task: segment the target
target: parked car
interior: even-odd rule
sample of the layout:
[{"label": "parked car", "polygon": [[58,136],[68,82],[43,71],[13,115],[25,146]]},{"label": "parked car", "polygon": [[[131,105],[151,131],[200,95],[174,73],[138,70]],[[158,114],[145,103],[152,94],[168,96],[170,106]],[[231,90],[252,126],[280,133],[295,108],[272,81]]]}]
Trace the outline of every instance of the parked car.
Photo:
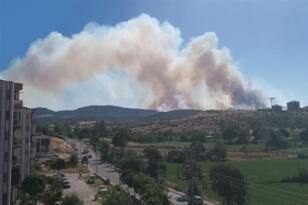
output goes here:
[{"label": "parked car", "polygon": [[58,175],[62,177],[66,177],[65,174],[61,173],[58,173]]},{"label": "parked car", "polygon": [[62,182],[62,177],[59,175],[53,175],[52,178],[59,182]]},{"label": "parked car", "polygon": [[194,203],[192,204],[199,205],[203,205],[203,199],[199,196],[195,196],[194,195],[193,200]]},{"label": "parked car", "polygon": [[100,186],[98,190],[98,194],[102,194],[108,191],[108,188],[104,186]]},{"label": "parked car", "polygon": [[71,188],[71,185],[69,181],[67,180],[63,180],[62,183],[62,185],[64,189],[68,189]]},{"label": "parked car", "polygon": [[94,175],[90,175],[87,181],[88,184],[94,184],[96,179],[96,176]]}]

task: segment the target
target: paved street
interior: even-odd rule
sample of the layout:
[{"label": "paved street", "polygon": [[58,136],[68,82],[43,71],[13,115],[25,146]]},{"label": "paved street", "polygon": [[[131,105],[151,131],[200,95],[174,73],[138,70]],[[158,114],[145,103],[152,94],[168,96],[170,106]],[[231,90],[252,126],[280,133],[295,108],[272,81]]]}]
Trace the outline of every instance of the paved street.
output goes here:
[{"label": "paved street", "polygon": [[93,202],[95,192],[83,181],[85,180],[79,179],[79,174],[66,174],[66,178],[68,179],[71,184],[71,188],[70,189],[66,189],[64,190],[64,194],[73,193],[77,194],[84,202],[84,205],[97,205],[97,204],[94,200]]},{"label": "paved street", "polygon": [[[100,162],[95,154],[96,153],[91,153],[93,157],[90,161],[89,169],[92,174],[97,173],[97,175],[98,175],[104,179],[109,179],[111,184],[114,185],[119,185],[120,183],[120,174],[116,171],[114,166],[110,164]],[[175,205],[187,205],[187,202],[181,202],[177,201],[177,198],[181,196],[185,195],[185,193],[180,192],[170,189],[168,189],[168,195],[171,202]],[[79,152],[83,151],[84,145],[78,142],[75,142],[76,146]],[[213,203],[206,201],[203,202],[207,205],[214,205]]]}]

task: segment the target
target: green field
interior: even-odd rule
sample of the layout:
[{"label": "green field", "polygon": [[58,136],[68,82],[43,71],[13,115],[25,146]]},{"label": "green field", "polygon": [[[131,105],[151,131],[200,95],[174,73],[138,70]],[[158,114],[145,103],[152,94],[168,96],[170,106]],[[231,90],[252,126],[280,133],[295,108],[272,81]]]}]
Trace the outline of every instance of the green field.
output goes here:
[{"label": "green field", "polygon": [[[243,161],[225,162],[239,169],[244,173],[248,187],[249,197],[250,204],[255,205],[301,205],[308,204],[308,185],[303,185],[287,183],[279,183],[280,180],[289,176],[293,176],[297,174],[297,160],[259,160],[257,161]],[[177,164],[168,164],[167,175],[167,180],[174,184],[178,184],[183,189],[185,189],[185,181],[182,179],[178,179],[177,174],[177,167],[182,166]],[[205,196],[212,199],[218,199],[218,197],[213,193],[209,187],[208,179],[205,178],[202,182],[199,182],[199,186],[202,190]],[[214,165],[218,164],[218,162],[206,162],[201,164],[202,168],[205,174]],[[300,168],[308,169],[308,159],[304,160],[300,160]]]}]

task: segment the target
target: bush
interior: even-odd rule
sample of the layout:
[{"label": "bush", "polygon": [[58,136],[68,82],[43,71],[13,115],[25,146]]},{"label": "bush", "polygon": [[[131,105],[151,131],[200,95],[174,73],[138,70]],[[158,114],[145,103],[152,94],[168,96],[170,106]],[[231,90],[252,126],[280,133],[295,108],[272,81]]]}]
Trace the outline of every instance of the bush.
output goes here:
[{"label": "bush", "polygon": [[72,154],[69,159],[69,161],[70,165],[74,167],[78,165],[78,161],[79,162],[77,154]]},{"label": "bush", "polygon": [[218,165],[211,168],[210,173],[211,184],[212,188],[223,200],[224,204],[231,204],[242,205],[246,204],[246,198],[247,188],[244,180],[244,176],[239,170],[228,165]]},{"label": "bush", "polygon": [[183,151],[171,150],[173,151],[169,151],[167,155],[167,161],[171,163],[183,163],[185,160],[185,153]]},{"label": "bush", "polygon": [[295,183],[308,184],[308,174],[307,170],[304,170],[300,172],[299,175],[300,176],[295,176],[282,179],[280,182],[285,183]]},{"label": "bush", "polygon": [[89,160],[87,156],[83,156],[82,161],[81,159],[81,163],[85,164],[89,163]]},{"label": "bush", "polygon": [[285,149],[289,148],[289,143],[287,139],[283,137],[282,137],[275,132],[273,130],[270,135],[270,138],[266,141],[266,145],[267,149],[277,150],[281,149]]},{"label": "bush", "polygon": [[51,169],[60,170],[65,168],[66,164],[65,160],[63,159],[57,159],[57,160],[51,163],[50,166]]},{"label": "bush", "polygon": [[45,188],[45,183],[44,179],[40,176],[36,176],[32,175],[34,176],[30,176],[26,178],[25,178],[21,185],[21,188],[23,192],[28,194],[31,196],[29,197],[34,197],[39,194],[43,192]]},{"label": "bush", "polygon": [[302,141],[304,144],[308,144],[308,128],[305,129],[305,130],[301,132],[300,137]]},{"label": "bush", "polygon": [[66,195],[63,199],[62,205],[82,205],[84,204],[82,200],[75,194],[68,194],[70,195]]},{"label": "bush", "polygon": [[222,143],[216,143],[212,149],[210,151],[210,155],[209,153],[211,160],[218,161],[222,161],[226,159],[227,155],[227,150],[226,146]]}]

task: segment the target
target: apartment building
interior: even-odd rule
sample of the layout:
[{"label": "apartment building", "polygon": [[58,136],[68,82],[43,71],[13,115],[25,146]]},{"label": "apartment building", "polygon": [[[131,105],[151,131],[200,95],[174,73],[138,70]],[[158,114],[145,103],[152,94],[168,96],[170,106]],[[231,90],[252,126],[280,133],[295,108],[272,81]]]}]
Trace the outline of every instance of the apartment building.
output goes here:
[{"label": "apartment building", "polygon": [[29,174],[30,170],[31,122],[31,110],[24,107],[21,99],[20,98],[20,93],[23,87],[23,84],[0,80],[0,183],[0,204],[5,205],[11,205],[16,201],[18,184]]}]

